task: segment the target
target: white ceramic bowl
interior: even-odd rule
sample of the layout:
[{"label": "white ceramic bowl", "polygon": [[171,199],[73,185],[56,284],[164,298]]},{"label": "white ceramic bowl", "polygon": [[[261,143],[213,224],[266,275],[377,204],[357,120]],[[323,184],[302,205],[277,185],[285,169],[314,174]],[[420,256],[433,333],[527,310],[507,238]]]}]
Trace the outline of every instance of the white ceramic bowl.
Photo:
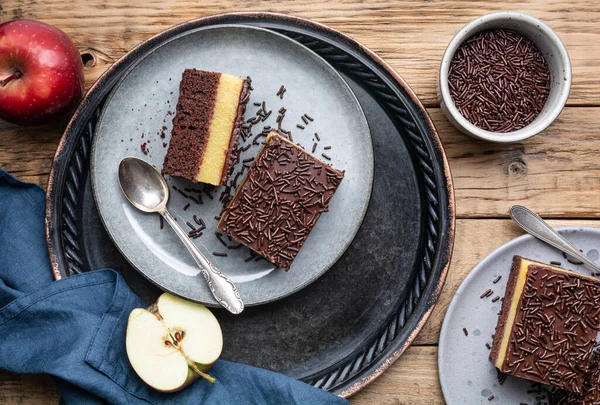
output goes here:
[{"label": "white ceramic bowl", "polygon": [[[566,48],[556,33],[547,25],[540,20],[527,14],[511,11],[502,11],[484,15],[469,23],[458,32],[448,46],[444,54],[440,69],[438,81],[438,96],[441,107],[448,120],[458,129],[465,134],[478,138],[496,142],[511,142],[520,141],[533,136],[547,128],[557,117],[565,105],[570,91],[571,83],[571,64]],[[551,89],[547,100],[540,114],[527,126],[516,131],[505,133],[492,132],[476,127],[460,114],[452,99],[448,83],[448,72],[453,56],[462,43],[470,37],[480,32],[493,29],[510,29],[530,39],[542,53],[548,63],[551,77]]]}]

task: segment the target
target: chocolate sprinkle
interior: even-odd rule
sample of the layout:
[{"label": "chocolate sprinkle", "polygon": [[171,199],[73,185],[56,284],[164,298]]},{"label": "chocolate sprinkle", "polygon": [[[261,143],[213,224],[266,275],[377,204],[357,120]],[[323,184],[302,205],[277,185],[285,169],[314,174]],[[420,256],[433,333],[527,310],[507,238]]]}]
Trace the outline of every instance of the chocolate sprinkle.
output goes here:
[{"label": "chocolate sprinkle", "polygon": [[468,336],[468,332],[466,328],[463,328],[463,332],[465,336]]},{"label": "chocolate sprinkle", "polygon": [[215,256],[221,257],[225,257],[229,255],[226,253],[216,252],[211,253]]},{"label": "chocolate sprinkle", "polygon": [[481,299],[486,298],[492,295],[493,295],[493,290],[489,289],[485,291],[480,297]]},{"label": "chocolate sprinkle", "polygon": [[548,64],[539,49],[527,38],[513,31],[501,29],[481,32],[471,37],[462,44],[455,53],[448,72],[448,83],[452,100],[461,114],[474,125],[488,131],[504,133],[515,131],[528,125],[538,116],[547,100],[550,90],[550,73]]},{"label": "chocolate sprinkle", "polygon": [[497,283],[501,280],[502,276],[500,275],[496,277],[497,278],[493,280],[494,285],[495,284]]}]

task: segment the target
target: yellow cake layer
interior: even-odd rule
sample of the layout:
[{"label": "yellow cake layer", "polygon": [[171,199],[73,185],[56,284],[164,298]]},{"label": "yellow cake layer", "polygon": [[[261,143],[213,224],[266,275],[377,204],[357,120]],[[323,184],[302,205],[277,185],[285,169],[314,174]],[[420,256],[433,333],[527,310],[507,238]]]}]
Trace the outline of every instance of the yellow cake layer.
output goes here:
[{"label": "yellow cake layer", "polygon": [[220,185],[232,134],[237,115],[238,108],[244,80],[242,78],[222,73],[220,76],[212,119],[209,129],[208,139],[196,179],[197,181],[214,185]]},{"label": "yellow cake layer", "polygon": [[[522,258],[518,277],[510,305],[510,309],[504,326],[503,335],[496,361],[494,364],[498,369],[502,369],[502,366],[505,360],[507,350],[516,316],[519,309],[519,305],[526,281],[530,265],[539,265],[560,272],[568,273],[573,275],[573,272],[557,267]],[[584,275],[579,275],[586,278],[591,278]]]}]

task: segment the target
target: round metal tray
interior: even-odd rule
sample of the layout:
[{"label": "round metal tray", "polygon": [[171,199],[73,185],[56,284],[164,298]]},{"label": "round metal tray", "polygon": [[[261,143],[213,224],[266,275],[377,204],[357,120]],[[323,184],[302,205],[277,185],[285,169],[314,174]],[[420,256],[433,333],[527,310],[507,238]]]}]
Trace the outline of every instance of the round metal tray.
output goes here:
[{"label": "round metal tray", "polygon": [[304,19],[271,13],[242,13],[206,17],[176,26],[143,42],[110,67],[89,91],[68,126],[57,150],[49,181],[46,208],[46,234],[55,279],[110,266],[120,272],[132,290],[150,304],[161,292],[130,266],[117,250],[101,224],[91,192],[89,173],[90,148],[98,115],[105,99],[122,75],[139,57],[173,36],[198,27],[222,24],[246,24],[274,30],[305,45],[329,62],[347,81],[361,103],[372,133],[375,162],[375,174],[370,204],[362,226],[348,250],[324,276],[300,292],[276,302],[246,309],[241,316],[232,316],[221,310],[215,310],[224,331],[225,347],[222,358],[274,370],[345,397],[352,395],[385,371],[409,346],[427,319],[436,303],[447,273],[453,247],[455,214],[451,175],[441,143],[431,120],[413,92],[400,76],[375,54],[349,37],[327,27]]}]

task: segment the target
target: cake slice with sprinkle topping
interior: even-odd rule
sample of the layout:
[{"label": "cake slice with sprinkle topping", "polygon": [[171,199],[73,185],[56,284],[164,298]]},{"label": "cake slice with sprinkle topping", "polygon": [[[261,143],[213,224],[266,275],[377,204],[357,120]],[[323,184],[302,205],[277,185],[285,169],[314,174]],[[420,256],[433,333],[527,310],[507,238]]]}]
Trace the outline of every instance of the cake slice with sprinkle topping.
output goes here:
[{"label": "cake slice with sprinkle topping", "polygon": [[328,211],[330,201],[344,177],[344,173],[322,162],[273,130],[268,136],[265,144],[227,208],[223,212],[217,227],[238,241],[266,258],[277,266],[287,271],[323,212]]},{"label": "cake slice with sprinkle topping", "polygon": [[600,282],[592,277],[581,275],[571,271],[515,256],[513,262],[494,338],[490,359],[499,370],[504,373],[549,385],[568,391],[580,393],[600,328]]}]

